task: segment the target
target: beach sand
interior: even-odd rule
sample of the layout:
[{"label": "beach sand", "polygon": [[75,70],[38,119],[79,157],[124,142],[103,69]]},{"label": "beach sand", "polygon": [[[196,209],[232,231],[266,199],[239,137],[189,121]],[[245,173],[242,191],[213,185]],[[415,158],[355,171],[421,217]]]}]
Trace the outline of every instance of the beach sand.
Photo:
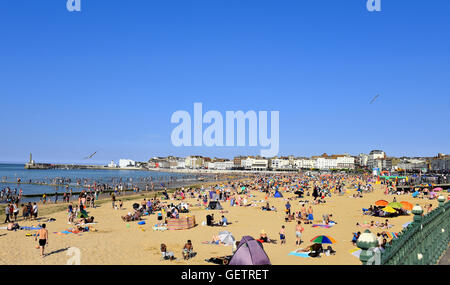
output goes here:
[{"label": "beach sand", "polygon": [[[285,198],[294,197],[293,193],[284,193],[284,198],[268,198],[269,203],[277,208],[278,212],[262,211],[260,207],[266,203],[258,203],[258,207],[231,207],[229,202],[222,202],[223,210],[229,212],[224,214],[232,224],[226,227],[214,227],[202,226],[207,214],[214,213],[215,221],[219,220],[222,214],[218,211],[205,210],[201,207],[193,207],[190,214],[195,215],[197,226],[189,230],[175,231],[153,231],[152,226],[157,223],[157,215],[143,216],[146,224],[142,226],[146,231],[141,230],[136,222],[124,223],[120,217],[132,211],[132,203],[143,201],[143,196],[124,202],[124,210],[113,210],[109,201],[94,209],[88,208],[89,215],[95,217],[97,231],[63,235],[54,234],[72,227],[67,222],[67,213],[62,211],[42,216],[40,221],[18,221],[21,226],[35,226],[49,218],[55,218],[56,221],[46,223],[49,234],[49,244],[46,250],[47,256],[42,258],[33,237],[27,237],[26,233],[35,233],[35,231],[19,230],[15,232],[0,229],[0,264],[55,265],[65,265],[70,258],[68,248],[75,247],[81,251],[80,261],[82,265],[111,265],[140,264],[144,265],[161,264],[208,264],[205,259],[232,254],[232,246],[204,244],[202,242],[211,240],[213,235],[223,230],[230,231],[238,241],[244,234],[257,238],[263,228],[270,238],[277,240],[277,244],[264,243],[264,248],[272,263],[278,265],[360,265],[359,259],[351,254],[350,250],[355,249],[351,242],[353,232],[364,232],[365,228],[357,227],[356,223],[375,221],[384,222],[385,218],[372,217],[362,215],[362,208],[367,208],[376,201],[382,199],[392,202],[394,197],[399,201],[406,201],[423,206],[430,203],[437,207],[437,200],[414,199],[410,195],[384,195],[380,185],[375,185],[375,191],[367,194],[362,198],[350,198],[356,191],[351,189],[343,196],[334,195],[326,199],[327,203],[313,206],[315,222],[321,223],[322,213],[332,213],[337,224],[330,228],[314,228],[310,225],[304,225],[303,242],[299,247],[295,243],[295,221],[289,222],[284,221]],[[310,240],[317,235],[329,235],[338,242],[331,247],[337,251],[335,255],[316,258],[305,258],[287,255],[292,251],[310,245]],[[394,226],[388,232],[401,232],[403,224],[412,221],[413,215],[388,219]],[[189,238],[192,242],[197,256],[187,261],[183,260],[181,252],[184,245]],[[174,261],[161,261],[160,243],[165,243],[169,251],[173,251],[178,259]],[[280,245],[278,233],[282,225],[286,225],[286,245]],[[264,200],[264,193],[252,191],[248,202]],[[297,200],[291,200],[292,211],[299,211],[301,206]],[[202,203],[196,199],[186,199],[191,204]],[[371,232],[378,233],[384,230],[375,228]],[[311,196],[301,200],[312,200]],[[170,201],[177,204],[181,201]]]}]

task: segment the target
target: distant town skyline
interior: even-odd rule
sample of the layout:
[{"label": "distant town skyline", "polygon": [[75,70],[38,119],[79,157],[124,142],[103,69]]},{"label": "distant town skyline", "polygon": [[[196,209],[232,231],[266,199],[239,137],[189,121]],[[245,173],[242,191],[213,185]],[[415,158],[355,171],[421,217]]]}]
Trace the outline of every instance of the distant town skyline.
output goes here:
[{"label": "distant town skyline", "polygon": [[[203,155],[196,153],[186,155],[182,156],[170,154],[166,155],[150,155],[145,158],[138,159],[130,157],[119,157],[103,160],[88,160],[84,159],[68,161],[58,160],[48,160],[37,158],[33,155],[33,160],[38,163],[54,163],[81,164],[106,165],[112,161],[117,162],[121,159],[131,159],[135,161],[142,162],[146,162],[153,158],[158,157],[167,157],[172,156],[176,157],[185,158],[191,156],[199,156],[211,158],[226,159],[232,160],[237,157],[260,157],[259,153],[251,154],[241,154],[230,156],[207,155]],[[357,157],[361,154],[368,154],[372,151],[376,150],[380,150],[386,153],[386,157],[397,158],[407,157],[411,158],[422,157],[436,157],[440,154],[444,155],[448,155],[447,153],[439,152],[432,155],[414,155],[410,156],[406,155],[392,155],[388,153],[381,149],[372,149],[366,152],[354,153],[349,152],[337,153],[324,152],[320,153],[311,155],[297,155],[291,154],[281,155],[275,156],[279,158],[282,157],[286,157],[293,156],[296,158],[311,158],[317,156],[321,156],[326,153],[328,156],[337,155],[342,155],[347,154],[354,157]],[[0,163],[23,164],[29,162],[29,152],[25,160],[10,161],[0,160]],[[272,157],[266,157],[269,158],[274,158]]]}]

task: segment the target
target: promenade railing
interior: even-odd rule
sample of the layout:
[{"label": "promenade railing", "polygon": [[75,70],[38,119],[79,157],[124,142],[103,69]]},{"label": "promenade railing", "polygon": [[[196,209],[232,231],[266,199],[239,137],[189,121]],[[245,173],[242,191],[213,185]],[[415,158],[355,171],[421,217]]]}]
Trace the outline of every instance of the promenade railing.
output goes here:
[{"label": "promenade railing", "polygon": [[378,244],[375,236],[367,230],[365,234],[364,240],[358,242],[359,246],[362,250],[360,258],[363,264],[399,265],[433,265],[437,263],[442,255],[448,247],[450,240],[450,201],[445,202],[440,196],[439,206],[425,216],[421,207],[417,205],[413,208],[414,220],[400,232],[398,238],[392,240],[391,243],[387,244],[383,253],[376,249]]}]

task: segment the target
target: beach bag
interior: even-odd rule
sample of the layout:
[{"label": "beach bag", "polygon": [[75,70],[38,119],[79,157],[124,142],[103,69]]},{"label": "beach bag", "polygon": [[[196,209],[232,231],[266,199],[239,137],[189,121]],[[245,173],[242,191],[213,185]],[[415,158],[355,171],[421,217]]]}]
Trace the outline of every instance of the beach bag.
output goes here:
[{"label": "beach bag", "polygon": [[316,251],[311,251],[308,255],[308,256],[313,257],[319,257],[320,255],[320,253]]}]

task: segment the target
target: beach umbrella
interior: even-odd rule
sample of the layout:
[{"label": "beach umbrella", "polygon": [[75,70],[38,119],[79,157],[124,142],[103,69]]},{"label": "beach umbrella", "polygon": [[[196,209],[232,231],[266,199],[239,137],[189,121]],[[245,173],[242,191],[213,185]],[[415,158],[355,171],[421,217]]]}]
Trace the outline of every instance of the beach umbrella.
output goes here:
[{"label": "beach umbrella", "polygon": [[404,209],[410,211],[412,210],[413,206],[414,205],[406,201],[401,201],[400,203],[402,204],[403,208]]},{"label": "beach umbrella", "polygon": [[333,244],[338,243],[332,237],[323,235],[319,235],[321,236],[317,236],[312,239],[311,242],[315,243],[326,244]]},{"label": "beach umbrella", "polygon": [[393,203],[389,203],[387,206],[397,209],[402,209],[403,207],[403,205],[399,202],[391,202]]},{"label": "beach umbrella", "polygon": [[233,235],[230,232],[226,231],[221,231],[223,232],[219,232],[218,237],[221,242],[228,245],[233,245],[235,241],[235,239]]},{"label": "beach umbrella", "polygon": [[375,205],[378,206],[386,206],[390,203],[388,201],[384,200],[379,200],[375,202]]},{"label": "beach umbrella", "polygon": [[444,190],[440,187],[436,187],[438,188],[434,188],[433,191],[438,191],[436,192],[441,191]]},{"label": "beach umbrella", "polygon": [[389,206],[386,207],[382,209],[382,210],[389,213],[396,213],[396,210],[393,208]]}]

